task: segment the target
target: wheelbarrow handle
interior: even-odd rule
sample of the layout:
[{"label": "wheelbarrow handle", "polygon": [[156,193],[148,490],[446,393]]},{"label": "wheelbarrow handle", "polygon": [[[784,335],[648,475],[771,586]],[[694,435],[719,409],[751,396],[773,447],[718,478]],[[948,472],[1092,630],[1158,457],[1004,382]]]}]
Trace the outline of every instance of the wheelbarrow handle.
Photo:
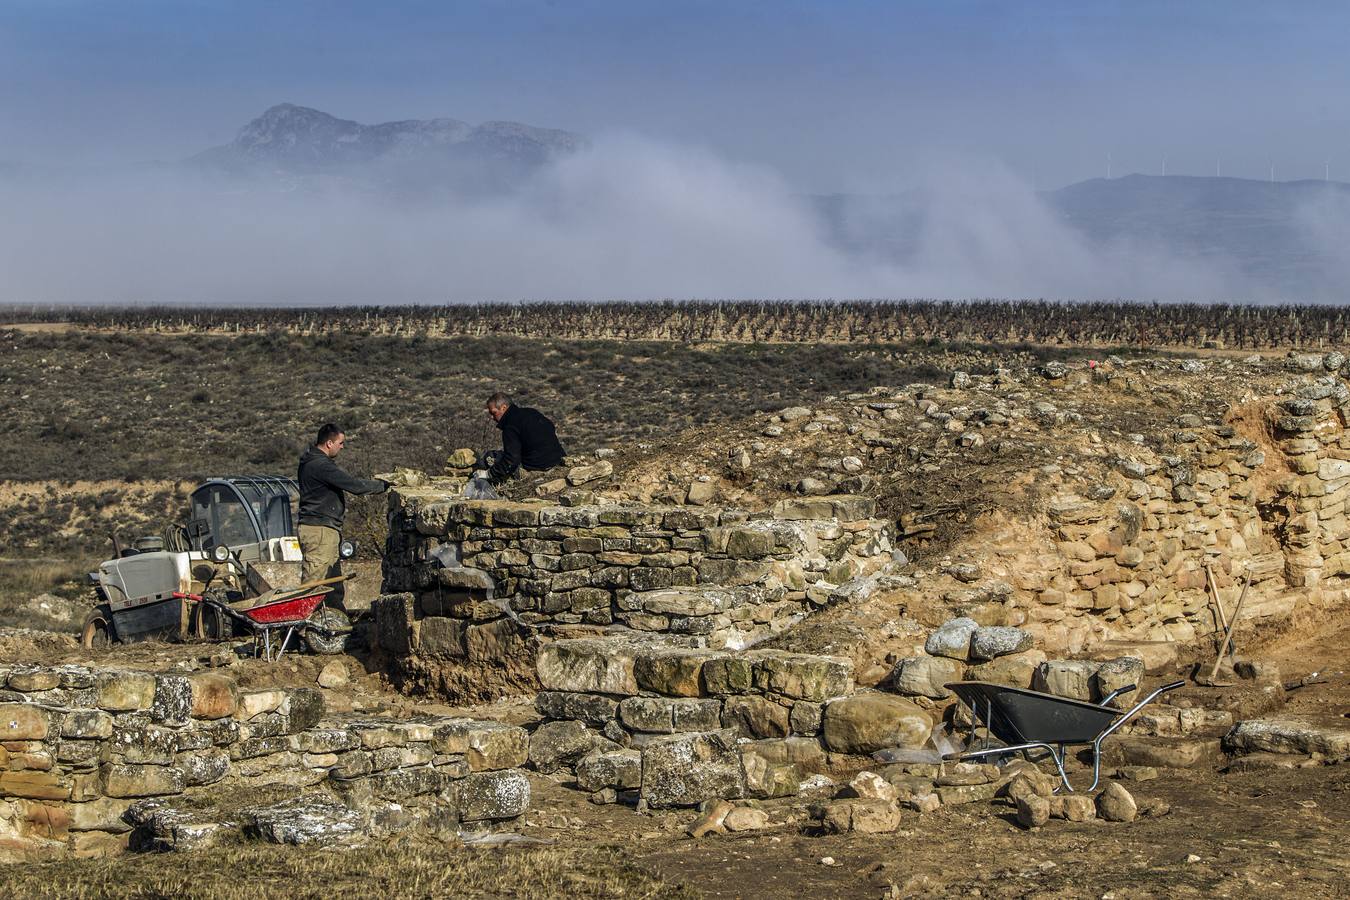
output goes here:
[{"label": "wheelbarrow handle", "polygon": [[1161,686],[1141,700],[1100,734],[1096,740],[1098,744],[1106,737],[1121,727],[1138,712],[1160,695],[1185,686],[1186,681],[1177,681]]}]

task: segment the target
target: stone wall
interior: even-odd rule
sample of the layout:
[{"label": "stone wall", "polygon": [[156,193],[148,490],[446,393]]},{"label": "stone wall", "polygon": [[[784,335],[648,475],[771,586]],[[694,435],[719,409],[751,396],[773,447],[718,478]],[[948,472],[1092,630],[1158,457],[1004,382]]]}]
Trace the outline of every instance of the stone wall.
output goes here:
[{"label": "stone wall", "polygon": [[[515,818],[529,805],[528,781],[516,767],[526,762],[528,738],[523,728],[446,716],[406,720],[342,719],[326,716],[322,694],[312,689],[242,691],[229,675],[206,671],[186,675],[103,670],[74,666],[0,666],[0,836],[28,842],[61,844],[79,851],[115,848],[149,812],[177,799],[211,797],[230,787],[309,790],[330,807],[340,808],[352,829],[387,831],[434,819],[440,826]],[[204,840],[221,821],[183,831]]]},{"label": "stone wall", "polygon": [[1256,400],[1229,410],[1223,418],[1234,424],[1205,424],[1196,416],[1182,414],[1166,448],[1137,447],[1104,455],[1101,477],[1061,478],[1042,519],[1031,513],[1026,522],[997,531],[915,586],[909,594],[940,598],[953,614],[970,614],[982,623],[1023,626],[1049,653],[1084,653],[1109,640],[1193,643],[1221,628],[1206,579],[1210,570],[1227,615],[1231,616],[1248,574],[1252,583],[1242,611],[1243,627],[1286,620],[1298,608],[1334,602],[1343,594],[1350,568],[1350,526],[1345,507],[1350,497],[1350,434],[1345,429],[1348,389],[1338,381],[1305,382],[1288,396]]},{"label": "stone wall", "polygon": [[[702,647],[745,647],[784,630],[810,610],[874,586],[871,581],[891,560],[891,528],[872,517],[875,503],[870,499],[846,495],[785,500],[761,514],[726,508],[622,505],[558,506],[542,502],[468,501],[456,497],[457,488],[397,488],[392,497],[384,589],[390,594],[377,603],[379,643],[407,678],[425,683],[454,679],[441,662],[488,666],[513,654],[529,655],[529,637],[575,627],[686,636]],[[517,677],[516,687],[533,686]]]},{"label": "stone wall", "polygon": [[653,807],[691,806],[713,798],[770,797],[796,795],[801,779],[840,764],[840,756],[856,757],[894,746],[923,747],[936,719],[909,699],[878,691],[856,692],[849,659],[773,650],[716,650],[678,646],[665,639],[608,637],[564,640],[543,646],[537,659],[541,690],[536,706],[547,721],[532,735],[530,761],[541,772],[572,769],[581,787],[612,803],[624,793]]}]

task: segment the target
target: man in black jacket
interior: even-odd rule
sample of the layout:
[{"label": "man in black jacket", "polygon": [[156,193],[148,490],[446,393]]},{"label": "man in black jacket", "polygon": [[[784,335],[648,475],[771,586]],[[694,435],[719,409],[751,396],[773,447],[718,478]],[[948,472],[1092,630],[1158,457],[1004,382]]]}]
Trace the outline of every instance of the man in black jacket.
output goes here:
[{"label": "man in black jacket", "polygon": [[360,479],[347,474],[333,461],[345,444],[345,435],[335,424],[327,423],[319,429],[315,444],[307,449],[301,457],[298,465],[299,505],[299,541],[303,557],[302,584],[340,575],[339,560],[340,532],[345,514],[345,492],[356,494],[372,494],[387,491],[390,483],[377,479]]},{"label": "man in black jacket", "polygon": [[522,467],[529,471],[543,471],[561,465],[565,458],[565,452],[556,435],[554,423],[534,408],[516,406],[508,395],[499,392],[492,395],[486,403],[487,411],[502,432],[503,448],[489,470],[489,478],[493,484],[500,484],[513,475]]}]

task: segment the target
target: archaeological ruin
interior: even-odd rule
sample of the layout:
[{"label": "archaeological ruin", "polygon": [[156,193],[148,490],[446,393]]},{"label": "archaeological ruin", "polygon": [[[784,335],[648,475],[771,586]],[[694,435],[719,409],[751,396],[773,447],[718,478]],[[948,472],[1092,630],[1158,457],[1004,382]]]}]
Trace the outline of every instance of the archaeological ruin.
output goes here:
[{"label": "archaeological ruin", "polygon": [[[886,386],[819,405],[751,416],[714,442],[701,434],[682,455],[657,446],[598,456],[503,500],[464,500],[465,470],[392,475],[382,589],[360,634],[368,667],[415,704],[478,704],[473,717],[433,714],[381,718],[327,710],[321,688],[241,689],[226,667],[173,673],[83,663],[0,668],[0,834],[86,853],[105,848],[189,849],[237,832],[279,842],[343,842],[420,826],[452,831],[516,828],[529,818],[532,779],[550,777],[594,803],[651,811],[697,808],[709,831],[769,822],[768,801],[802,802],[808,826],[830,832],[893,832],[902,818],[1011,795],[1025,821],[1144,816],[1118,783],[1090,801],[1051,793],[1034,766],[945,762],[970,720],[946,685],[964,680],[999,683],[1127,710],[1150,686],[1207,669],[1228,624],[1244,647],[1343,612],[1350,589],[1350,396],[1339,353],[1265,359],[1110,359],[1091,365],[952,373],[945,385]],[[1217,689],[1193,684],[1144,708],[1106,748],[1108,765],[1127,770],[1221,765],[1278,754],[1321,765],[1350,756],[1350,726],[1282,710],[1287,682],[1272,665],[1242,659]],[[279,784],[296,790],[288,799],[223,811],[193,801],[227,789]],[[521,724],[492,720],[495,701],[532,698]],[[960,490],[923,500],[945,482]]]}]

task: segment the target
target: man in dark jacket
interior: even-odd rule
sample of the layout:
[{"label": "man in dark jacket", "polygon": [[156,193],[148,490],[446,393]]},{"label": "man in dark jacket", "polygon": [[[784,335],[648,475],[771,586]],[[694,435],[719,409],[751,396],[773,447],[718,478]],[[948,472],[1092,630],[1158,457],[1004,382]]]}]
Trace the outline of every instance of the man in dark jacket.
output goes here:
[{"label": "man in dark jacket", "polygon": [[333,461],[345,444],[345,435],[335,424],[327,423],[319,429],[315,444],[307,449],[301,457],[298,465],[299,505],[299,541],[303,557],[302,584],[340,575],[339,562],[340,531],[345,514],[345,492],[356,494],[372,494],[387,491],[390,484],[384,480],[355,478],[344,471]]},{"label": "man in dark jacket", "polygon": [[557,437],[553,422],[534,408],[516,406],[508,395],[495,392],[486,403],[487,411],[502,432],[503,448],[489,470],[489,478],[493,484],[500,484],[513,475],[522,467],[529,471],[543,471],[561,465],[565,458],[565,452]]}]

